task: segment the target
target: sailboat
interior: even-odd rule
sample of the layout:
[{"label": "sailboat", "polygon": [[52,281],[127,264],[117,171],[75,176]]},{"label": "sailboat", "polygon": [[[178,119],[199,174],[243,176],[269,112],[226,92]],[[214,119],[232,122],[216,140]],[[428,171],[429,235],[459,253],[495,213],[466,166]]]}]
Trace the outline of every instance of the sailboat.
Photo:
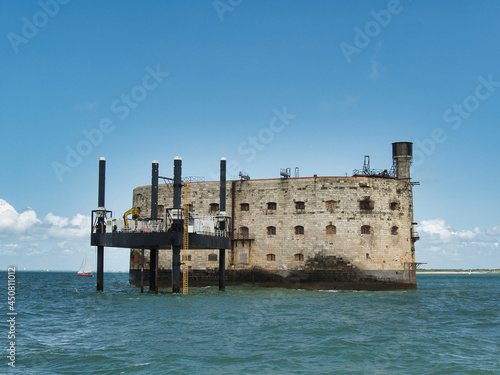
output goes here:
[{"label": "sailboat", "polygon": [[88,260],[86,256],[85,256],[80,268],[78,271],[76,276],[91,277],[93,277],[92,270],[92,269]]}]

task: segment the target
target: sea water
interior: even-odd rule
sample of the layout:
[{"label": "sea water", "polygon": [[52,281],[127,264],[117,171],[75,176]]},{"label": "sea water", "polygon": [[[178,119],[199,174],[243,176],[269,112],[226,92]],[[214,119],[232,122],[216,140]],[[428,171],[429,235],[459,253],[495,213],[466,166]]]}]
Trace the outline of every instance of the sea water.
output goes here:
[{"label": "sea water", "polygon": [[[313,291],[245,286],[227,287],[225,292],[220,292],[217,287],[189,288],[190,295],[174,295],[165,290],[156,295],[128,285],[128,274],[104,273],[104,293],[95,292],[95,278],[76,277],[75,273],[55,272],[26,272],[16,271],[14,275],[15,291],[15,304],[9,304],[8,272],[0,272],[0,313],[3,317],[0,327],[0,341],[3,351],[0,361],[0,373],[47,374],[428,374],[500,374],[500,274],[472,274],[418,275],[418,290],[394,291]],[[14,363],[11,355],[11,340],[15,348]],[[15,340],[8,339],[13,327]]]}]

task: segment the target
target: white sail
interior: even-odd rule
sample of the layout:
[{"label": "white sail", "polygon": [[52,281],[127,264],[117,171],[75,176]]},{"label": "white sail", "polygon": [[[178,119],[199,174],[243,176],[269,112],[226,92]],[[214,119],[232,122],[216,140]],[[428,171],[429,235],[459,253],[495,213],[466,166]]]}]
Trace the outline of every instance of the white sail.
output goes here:
[{"label": "white sail", "polygon": [[92,273],[92,269],[88,260],[85,255],[85,257],[79,270],[77,274],[90,274]]}]

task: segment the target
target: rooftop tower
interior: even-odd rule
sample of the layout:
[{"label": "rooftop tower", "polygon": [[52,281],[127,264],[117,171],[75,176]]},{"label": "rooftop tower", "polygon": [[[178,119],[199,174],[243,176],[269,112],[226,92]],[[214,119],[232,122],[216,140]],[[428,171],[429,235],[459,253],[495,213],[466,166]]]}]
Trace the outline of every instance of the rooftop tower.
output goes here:
[{"label": "rooftop tower", "polygon": [[396,165],[396,178],[403,180],[411,180],[410,171],[410,167],[413,156],[412,157],[413,142],[396,142],[392,143],[393,149],[393,159]]}]

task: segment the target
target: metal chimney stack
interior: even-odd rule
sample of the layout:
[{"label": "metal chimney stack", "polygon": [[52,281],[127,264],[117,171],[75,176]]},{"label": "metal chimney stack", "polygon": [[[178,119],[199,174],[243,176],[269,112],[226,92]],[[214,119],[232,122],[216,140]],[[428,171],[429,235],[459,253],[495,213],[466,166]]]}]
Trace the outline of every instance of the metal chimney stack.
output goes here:
[{"label": "metal chimney stack", "polygon": [[393,159],[396,163],[396,175],[397,179],[406,180],[411,180],[410,171],[411,162],[413,158],[412,151],[413,147],[413,143],[409,142],[396,142],[392,143],[393,149]]}]

